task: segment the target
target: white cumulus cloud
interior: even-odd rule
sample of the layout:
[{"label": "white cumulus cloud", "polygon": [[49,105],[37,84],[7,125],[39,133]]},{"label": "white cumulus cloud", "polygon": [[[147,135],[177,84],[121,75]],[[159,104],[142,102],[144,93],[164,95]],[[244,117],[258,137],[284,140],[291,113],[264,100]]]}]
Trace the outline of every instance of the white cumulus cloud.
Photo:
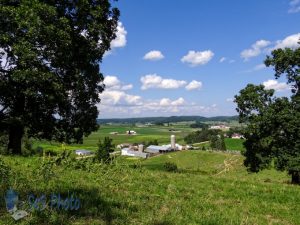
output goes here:
[{"label": "white cumulus cloud", "polygon": [[289,86],[285,83],[284,82],[280,83],[276,80],[275,80],[269,79],[271,80],[268,80],[264,82],[263,81],[263,85],[266,87],[264,88],[268,90],[270,89],[274,89],[276,91],[281,91],[288,90],[289,88]]},{"label": "white cumulus cloud", "polygon": [[103,83],[105,84],[106,88],[106,90],[128,90],[133,88],[133,85],[131,84],[123,85],[121,81],[117,78],[119,77],[113,76],[105,76]]},{"label": "white cumulus cloud", "polygon": [[185,87],[187,91],[188,90],[193,90],[198,89],[199,90],[202,86],[202,82],[194,80],[192,81]]},{"label": "white cumulus cloud", "polygon": [[149,52],[145,54],[146,55],[142,58],[145,60],[155,61],[160,60],[164,58],[164,55],[160,52],[162,51],[155,50],[153,50]]},{"label": "white cumulus cloud", "polygon": [[260,55],[264,48],[265,48],[271,44],[271,42],[266,40],[257,40],[251,47],[251,48],[243,50],[241,53],[241,57],[245,60],[248,60],[250,58],[255,57],[259,55]]},{"label": "white cumulus cloud", "polygon": [[205,51],[189,51],[187,55],[186,55],[181,58],[181,62],[186,63],[193,67],[196,66],[200,65],[204,65],[206,64],[213,58],[214,54],[211,50],[207,50]]},{"label": "white cumulus cloud", "polygon": [[126,93],[122,91],[114,90],[107,90],[109,91],[104,91],[104,92],[100,94],[101,102],[101,104],[108,105],[138,105],[142,104],[142,100],[140,96],[135,95],[131,95]]},{"label": "white cumulus cloud", "polygon": [[282,49],[286,48],[290,48],[295,49],[299,47],[299,44],[298,44],[300,37],[300,33],[296,33],[298,34],[295,34],[288,36],[282,40],[277,41],[275,46],[274,49],[282,48]]},{"label": "white cumulus cloud", "polygon": [[185,85],[186,85],[187,82],[183,80],[167,79],[161,77],[156,74],[147,74],[149,75],[142,76],[140,80],[142,84],[142,85],[141,89],[144,90],[151,88],[172,89],[176,89]]},{"label": "white cumulus cloud", "polygon": [[117,30],[116,34],[116,38],[113,40],[112,40],[111,44],[111,48],[118,48],[126,46],[127,40],[126,38],[127,32],[125,29],[125,28],[122,23],[123,22],[118,22]]}]

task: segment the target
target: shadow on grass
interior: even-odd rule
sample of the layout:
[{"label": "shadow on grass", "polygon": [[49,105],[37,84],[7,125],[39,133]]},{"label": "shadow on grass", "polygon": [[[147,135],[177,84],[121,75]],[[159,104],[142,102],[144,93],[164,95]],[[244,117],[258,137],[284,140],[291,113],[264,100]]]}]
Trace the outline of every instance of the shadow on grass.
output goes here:
[{"label": "shadow on grass", "polygon": [[179,168],[178,169],[176,172],[168,171],[165,168],[163,163],[157,163],[155,164],[146,164],[142,165],[143,168],[154,171],[166,172],[175,173],[189,174],[200,175],[213,175],[217,173],[217,171],[215,170],[201,170],[201,169]]},{"label": "shadow on grass", "polygon": [[[129,218],[121,215],[122,209],[126,209],[130,211],[134,211],[138,210],[126,204],[113,200],[106,200],[100,195],[99,190],[94,188],[90,189],[76,188],[71,188],[66,191],[64,190],[57,190],[52,192],[55,194],[59,193],[62,199],[64,200],[73,193],[76,198],[80,199],[80,208],[77,210],[70,210],[68,211],[61,208],[57,209],[56,207],[51,208],[49,203],[51,198],[51,193],[44,193],[47,197],[47,206],[44,210],[31,212],[27,209],[26,211],[30,212],[30,215],[20,221],[26,224],[40,224],[44,225],[53,224],[62,224],[67,225],[76,223],[77,224],[107,224],[107,225],[115,223],[114,221],[120,221],[127,223]],[[14,224],[13,218],[9,218],[6,224]],[[43,194],[36,194],[36,196],[40,196]],[[27,193],[22,195],[25,196],[30,193]]]}]

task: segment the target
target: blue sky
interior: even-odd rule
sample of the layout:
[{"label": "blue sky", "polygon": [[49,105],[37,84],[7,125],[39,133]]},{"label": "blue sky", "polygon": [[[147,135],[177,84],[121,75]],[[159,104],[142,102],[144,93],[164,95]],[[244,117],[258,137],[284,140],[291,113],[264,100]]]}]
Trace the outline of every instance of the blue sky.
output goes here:
[{"label": "blue sky", "polygon": [[221,0],[138,0],[120,0],[112,3],[121,10],[120,24],[118,28],[117,39],[112,42],[112,50],[106,54],[101,65],[101,71],[104,75],[107,88],[101,95],[100,118],[118,118],[151,116],[192,115],[210,116],[223,115],[236,115],[235,104],[231,101],[237,93],[249,83],[258,84],[262,83],[268,88],[274,88],[278,96],[289,95],[289,88],[285,83],[285,79],[274,80],[274,73],[271,68],[266,68],[261,64],[273,48],[287,47],[296,48],[300,35],[299,25],[300,17],[300,0],[251,0],[246,1],[234,0],[219,1]]}]

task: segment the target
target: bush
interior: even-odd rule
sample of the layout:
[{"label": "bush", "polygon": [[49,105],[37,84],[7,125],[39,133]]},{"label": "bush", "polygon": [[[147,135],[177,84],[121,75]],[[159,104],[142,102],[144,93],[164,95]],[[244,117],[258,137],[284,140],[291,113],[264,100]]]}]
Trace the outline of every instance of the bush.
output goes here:
[{"label": "bush", "polygon": [[4,189],[4,190],[8,188],[10,185],[11,178],[11,174],[12,172],[10,167],[0,158],[0,184]]},{"label": "bush", "polygon": [[55,163],[50,159],[47,159],[43,160],[38,169],[37,173],[39,177],[41,177],[44,182],[44,183],[48,183],[51,179],[55,177],[54,167]]},{"label": "bush", "polygon": [[112,143],[112,139],[108,137],[105,137],[103,142],[100,140],[99,139],[98,148],[96,154],[96,159],[99,161],[104,162],[108,162],[110,158],[110,153],[114,151],[114,145]]},{"label": "bush", "polygon": [[177,172],[178,170],[178,168],[176,164],[171,162],[166,162],[164,165],[165,170],[169,172]]}]

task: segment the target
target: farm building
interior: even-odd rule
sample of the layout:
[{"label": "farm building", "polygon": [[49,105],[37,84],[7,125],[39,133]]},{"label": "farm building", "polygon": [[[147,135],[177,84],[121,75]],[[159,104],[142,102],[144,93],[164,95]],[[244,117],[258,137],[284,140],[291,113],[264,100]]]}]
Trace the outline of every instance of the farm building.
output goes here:
[{"label": "farm building", "polygon": [[123,148],[121,151],[121,155],[126,156],[139,157],[143,158],[147,158],[149,155],[149,154],[144,152],[131,150],[130,148]]},{"label": "farm building", "polygon": [[137,132],[133,130],[130,130],[126,131],[126,134],[131,135],[135,135],[136,133]]},{"label": "farm building", "polygon": [[145,152],[152,153],[152,154],[163,153],[168,152],[172,150],[171,147],[167,146],[161,146],[152,145],[148,146],[145,150]]}]

